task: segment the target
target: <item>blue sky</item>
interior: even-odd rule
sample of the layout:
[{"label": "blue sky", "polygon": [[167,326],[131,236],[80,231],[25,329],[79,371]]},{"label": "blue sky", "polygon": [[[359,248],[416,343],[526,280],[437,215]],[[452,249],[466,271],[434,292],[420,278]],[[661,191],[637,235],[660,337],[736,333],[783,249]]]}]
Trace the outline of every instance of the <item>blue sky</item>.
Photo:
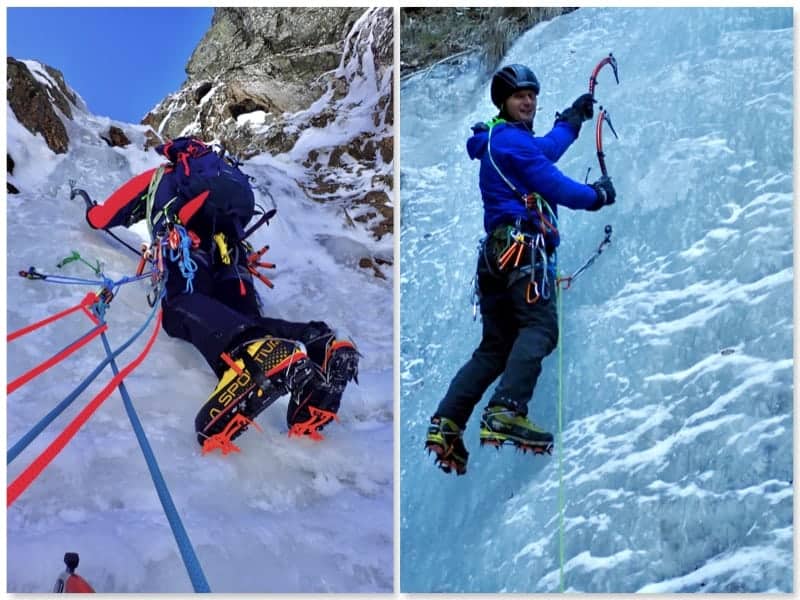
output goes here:
[{"label": "blue sky", "polygon": [[7,8],[7,54],[17,59],[32,59],[41,61],[62,71],[68,84],[80,94],[87,103],[91,112],[121,121],[138,123],[147,112],[169,93],[176,91],[186,79],[185,67],[192,52],[211,24],[214,8]]}]

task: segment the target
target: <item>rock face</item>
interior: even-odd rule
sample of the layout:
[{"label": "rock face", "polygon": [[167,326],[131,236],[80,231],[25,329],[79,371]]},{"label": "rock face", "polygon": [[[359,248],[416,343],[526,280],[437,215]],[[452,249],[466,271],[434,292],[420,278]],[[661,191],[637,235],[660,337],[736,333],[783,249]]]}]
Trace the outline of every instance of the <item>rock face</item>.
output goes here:
[{"label": "rock face", "polygon": [[112,125],[106,134],[100,136],[110,147],[126,147],[131,143],[124,131],[120,128]]},{"label": "rock face", "polygon": [[[144,132],[145,150],[180,135],[194,135],[208,141],[220,141],[229,152],[245,160],[267,151],[290,165],[307,197],[334,206],[347,226],[364,230],[377,241],[393,231],[393,13],[391,8],[216,8],[212,25],[188,61],[187,78],[181,89],[167,97],[142,120],[153,129]],[[60,72],[32,61],[23,62],[8,58],[8,101],[18,120],[32,132],[42,134],[53,152],[66,153],[70,144],[64,124],[74,114],[73,108],[85,110],[84,102],[68,89]],[[126,146],[130,139],[120,127],[112,125],[100,137],[111,146]],[[364,268],[378,271],[389,259],[365,256]]]},{"label": "rock face", "polygon": [[[13,175],[15,164],[13,159],[10,154],[7,154],[7,171],[8,175]],[[17,194],[19,191],[13,184],[7,181],[7,193]]]},{"label": "rock face", "polygon": [[[66,119],[72,119],[72,107],[77,105],[75,94],[65,84],[62,73],[47,65],[40,69],[37,63],[18,61],[11,57],[7,57],[7,97],[9,106],[21,124],[34,134],[41,134],[51,150],[56,153],[66,153],[69,147],[69,140],[65,126],[58,114],[59,111]],[[35,65],[33,73],[29,67]]]},{"label": "rock face", "polygon": [[492,71],[498,66],[498,62],[518,37],[537,23],[576,10],[574,8],[548,7],[544,8],[496,7],[456,8],[452,7],[403,7],[400,12],[402,37],[401,52],[401,73],[403,77],[440,61],[467,53],[475,53],[480,55],[487,71]]},{"label": "rock face", "polygon": [[173,138],[189,132],[208,139],[212,133],[229,147],[236,136],[234,124],[240,115],[261,110],[275,118],[286,112],[293,113],[305,108],[325,91],[325,83],[319,79],[326,72],[336,68],[341,55],[343,39],[363,10],[343,8],[220,8],[215,10],[211,27],[192,54],[186,68],[188,78],[181,89],[164,100],[147,115],[142,122],[152,126],[162,137]]},{"label": "rock face", "polygon": [[364,224],[376,239],[393,231],[393,130],[392,67],[393,47],[392,14],[390,9],[375,9],[367,12],[347,39],[340,66],[334,73],[321,110],[293,124],[300,129],[321,128],[341,136],[329,146],[319,146],[306,153],[303,163],[309,170],[310,179],[303,187],[310,198],[324,202],[335,201],[341,203],[348,221]]},{"label": "rock face", "polygon": [[340,205],[345,223],[367,229],[377,240],[393,229],[393,112],[392,89],[393,57],[393,20],[391,8],[356,9],[346,8],[217,8],[210,28],[186,65],[188,78],[180,90],[166,98],[142,120],[165,139],[187,134],[223,143],[228,150],[245,159],[263,152],[286,155],[307,170],[301,185],[311,199]]}]

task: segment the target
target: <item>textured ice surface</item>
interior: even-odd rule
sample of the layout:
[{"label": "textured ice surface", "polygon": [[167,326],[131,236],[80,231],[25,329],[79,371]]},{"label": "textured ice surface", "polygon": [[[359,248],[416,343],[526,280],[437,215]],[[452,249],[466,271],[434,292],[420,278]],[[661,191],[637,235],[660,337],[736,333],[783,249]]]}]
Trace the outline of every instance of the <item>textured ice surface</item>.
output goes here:
[{"label": "textured ice surface", "polygon": [[[586,89],[592,66],[611,50],[620,62],[620,86],[605,69],[596,90],[597,100],[609,110],[620,139],[605,135],[607,163],[619,195],[616,205],[599,213],[561,211],[560,269],[570,273],[595,250],[607,222],[614,226],[613,244],[563,298],[563,508],[565,590],[585,592],[788,592],[792,590],[792,249],[792,12],[788,9],[582,9],[532,29],[515,44],[503,62],[529,63],[543,83],[535,129],[546,134],[555,114]],[[487,77],[474,63],[440,66],[403,84],[401,91],[402,234],[401,239],[401,587],[403,592],[551,592],[560,590],[559,525],[559,456],[542,458],[478,448],[478,408],[464,437],[471,455],[466,477],[444,476],[422,452],[426,425],[452,377],[479,341],[480,325],[472,322],[469,304],[477,241],[483,232],[476,163],[469,162],[463,146],[471,124],[493,116]],[[535,421],[557,432],[557,355],[548,358],[530,408]],[[558,166],[574,179],[597,177],[592,121]]]}]

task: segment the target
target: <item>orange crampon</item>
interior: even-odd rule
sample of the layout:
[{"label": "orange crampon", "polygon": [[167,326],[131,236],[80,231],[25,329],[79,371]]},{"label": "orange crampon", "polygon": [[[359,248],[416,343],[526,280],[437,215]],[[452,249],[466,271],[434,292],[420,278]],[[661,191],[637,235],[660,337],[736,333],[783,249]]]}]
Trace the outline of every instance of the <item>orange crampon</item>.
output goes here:
[{"label": "orange crampon", "polygon": [[307,435],[315,441],[321,441],[325,437],[317,430],[333,420],[339,421],[336,414],[310,405],[308,409],[311,415],[309,419],[303,422],[292,425],[288,432],[288,437]]},{"label": "orange crampon", "polygon": [[252,420],[247,418],[243,414],[238,413],[230,420],[223,430],[207,438],[204,443],[202,449],[202,454],[204,455],[217,449],[221,451],[223,456],[233,452],[241,452],[240,448],[232,442],[232,438],[238,433],[249,425],[253,425],[258,431],[263,432],[260,426]]}]

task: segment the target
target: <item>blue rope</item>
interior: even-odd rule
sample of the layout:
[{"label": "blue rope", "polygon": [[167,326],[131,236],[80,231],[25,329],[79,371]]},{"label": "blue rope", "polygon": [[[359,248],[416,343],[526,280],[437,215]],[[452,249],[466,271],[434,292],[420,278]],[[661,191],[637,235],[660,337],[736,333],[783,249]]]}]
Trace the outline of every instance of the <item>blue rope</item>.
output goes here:
[{"label": "blue rope", "polygon": [[173,262],[177,262],[182,275],[186,280],[185,293],[193,293],[193,278],[198,268],[196,263],[191,257],[191,240],[184,227],[178,225],[174,225],[179,234],[180,240],[180,249],[174,249],[170,248],[169,259]]},{"label": "blue rope", "polygon": [[[211,591],[195,552],[172,499],[153,452],[123,381],[118,387],[123,399],[126,410],[138,440],[164,511],[170,525],[195,592],[207,592]],[[101,337],[115,376],[119,373],[106,334],[102,333]]]},{"label": "blue rope", "polygon": [[37,280],[46,281],[51,283],[64,284],[86,285],[107,287],[110,289],[129,283],[141,280],[150,277],[152,273],[144,273],[139,276],[127,276],[115,281],[104,276],[102,279],[89,279],[60,275],[55,275],[37,272],[33,280]]},{"label": "blue rope", "polygon": [[[113,359],[124,351],[144,332],[156,313],[157,306],[156,304],[142,326],[109,357],[105,359],[63,400],[37,423],[12,447],[7,452],[7,464],[9,464],[52,422],[84,391]],[[98,313],[102,316],[104,309],[99,309]]]},{"label": "blue rope", "polygon": [[36,274],[41,276],[35,278],[52,283],[83,285],[90,285],[94,286],[103,285],[105,281],[99,280],[94,280],[58,275],[52,275],[40,273]]}]

